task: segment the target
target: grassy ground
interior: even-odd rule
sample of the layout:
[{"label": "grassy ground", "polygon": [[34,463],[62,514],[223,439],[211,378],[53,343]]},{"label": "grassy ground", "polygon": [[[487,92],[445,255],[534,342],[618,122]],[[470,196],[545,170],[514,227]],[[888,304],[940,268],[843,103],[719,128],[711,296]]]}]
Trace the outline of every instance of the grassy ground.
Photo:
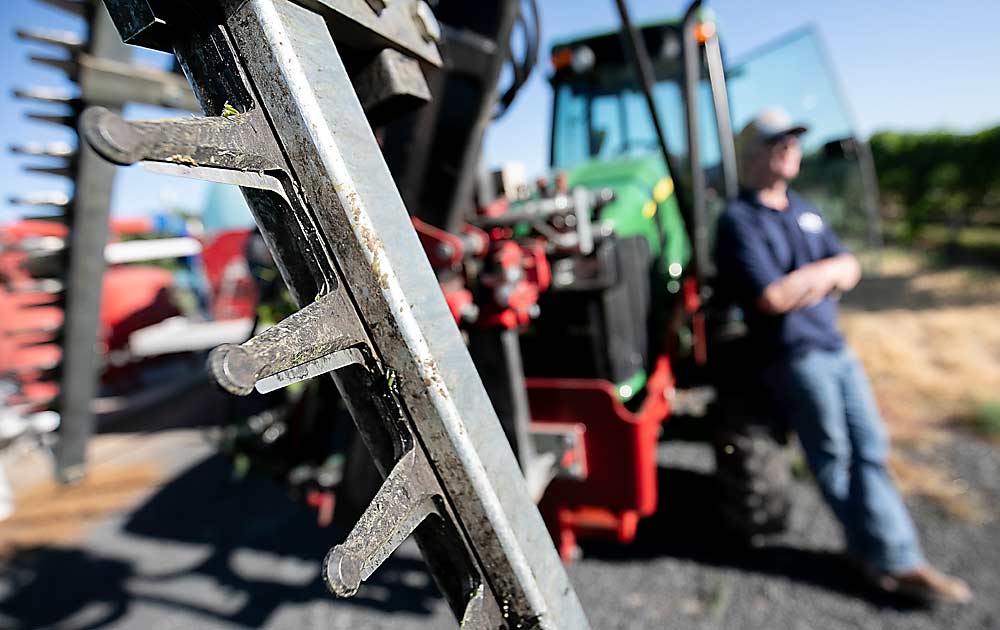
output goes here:
[{"label": "grassy ground", "polygon": [[[993,267],[993,257],[1000,257],[1000,244],[993,256],[974,255],[985,248],[992,252],[994,243],[1000,243],[1000,231],[969,230],[956,250],[949,252],[933,230],[925,240],[910,247],[891,246],[884,252],[880,272],[869,275],[844,301],[843,329],[868,370],[894,443],[903,447],[894,459],[894,471],[904,489],[936,498],[953,514],[972,521],[989,518],[989,512],[948,471],[919,463],[921,454],[930,450],[954,429],[973,430],[989,440],[1000,441],[1000,324],[1000,267]],[[960,265],[946,265],[946,253],[957,255]]]}]

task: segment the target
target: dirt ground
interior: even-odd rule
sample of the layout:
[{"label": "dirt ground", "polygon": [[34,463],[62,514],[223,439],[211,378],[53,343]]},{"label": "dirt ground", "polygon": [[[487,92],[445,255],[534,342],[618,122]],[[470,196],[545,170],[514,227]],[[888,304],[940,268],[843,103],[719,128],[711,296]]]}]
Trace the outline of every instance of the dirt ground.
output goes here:
[{"label": "dirt ground", "polygon": [[[639,538],[632,547],[589,545],[569,572],[595,628],[753,629],[758,628],[873,629],[1000,628],[998,520],[1000,452],[968,428],[976,409],[1000,396],[1000,276],[969,270],[938,271],[921,266],[912,256],[889,256],[884,274],[869,278],[844,302],[843,328],[868,369],[898,452],[892,463],[931,558],[946,570],[962,573],[979,593],[975,605],[959,610],[909,610],[866,592],[840,558],[838,530],[809,481],[795,482],[793,528],[786,536],[752,552],[729,549],[722,541],[711,473],[711,454],[698,447],[664,444],[661,454],[661,510],[641,525]],[[61,488],[47,481],[51,463],[41,450],[5,462],[18,496],[18,513],[0,526],[0,627],[121,628],[376,628],[410,629],[451,627],[450,615],[435,590],[412,543],[404,546],[351,601],[331,600],[319,580],[319,561],[345,533],[316,528],[313,512],[288,500],[281,488],[261,478],[234,480],[231,464],[215,454],[200,430],[170,427],[175,418],[213,412],[219,402],[206,390],[189,393],[145,423],[158,431],[112,433],[93,442],[91,479],[77,488]]]},{"label": "dirt ground", "polygon": [[1000,275],[969,269],[944,270],[922,269],[914,257],[888,256],[882,276],[867,279],[845,299],[841,325],[872,376],[885,415],[898,439],[922,441],[929,431],[971,419],[980,405],[1000,398]]},{"label": "dirt ground", "polygon": [[915,255],[891,250],[884,256],[881,274],[867,277],[857,289],[845,298],[841,324],[850,343],[867,368],[894,444],[904,448],[908,456],[898,450],[892,461],[894,471],[904,491],[922,494],[940,502],[955,516],[977,522],[991,517],[981,499],[972,495],[964,483],[956,479],[951,472],[920,463],[920,455],[953,436],[953,431],[973,431],[975,416],[983,406],[1000,400],[1000,289],[1000,274],[974,269],[935,270]]}]

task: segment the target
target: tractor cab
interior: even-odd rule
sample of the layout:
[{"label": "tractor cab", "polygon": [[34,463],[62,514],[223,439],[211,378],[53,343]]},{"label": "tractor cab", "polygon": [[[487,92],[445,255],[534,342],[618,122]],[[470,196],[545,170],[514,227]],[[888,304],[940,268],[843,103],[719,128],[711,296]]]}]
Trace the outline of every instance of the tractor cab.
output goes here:
[{"label": "tractor cab", "polygon": [[726,63],[712,12],[698,8],[681,20],[654,22],[638,29],[653,68],[652,97],[671,159],[664,165],[657,132],[631,56],[619,30],[557,42],[552,49],[553,110],[550,152],[551,168],[568,172],[571,183],[587,186],[591,175],[628,161],[657,160],[676,185],[700,274],[711,278],[711,250],[715,219],[739,189],[733,136],[760,110],[779,105],[811,129],[802,139],[804,158],[796,189],[820,207],[837,230],[853,247],[865,250],[878,246],[876,183],[867,145],[860,141],[818,34],[811,28],[797,30],[748,54],[737,64]]}]

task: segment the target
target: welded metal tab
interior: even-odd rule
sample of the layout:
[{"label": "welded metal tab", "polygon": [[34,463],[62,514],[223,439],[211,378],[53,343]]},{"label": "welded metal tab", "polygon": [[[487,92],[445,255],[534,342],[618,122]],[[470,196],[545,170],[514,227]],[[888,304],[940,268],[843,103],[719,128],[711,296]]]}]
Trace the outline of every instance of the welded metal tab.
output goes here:
[{"label": "welded metal tab", "polygon": [[551,472],[553,478],[568,479],[579,481],[586,479],[589,472],[587,467],[586,452],[584,437],[585,429],[584,425],[575,423],[541,423],[532,425],[530,435],[535,448],[539,454],[549,457],[552,467]]},{"label": "welded metal tab", "polygon": [[154,4],[145,0],[104,0],[114,23],[124,42],[170,53],[170,43],[166,20],[162,10],[154,9]]},{"label": "welded metal tab", "polygon": [[149,161],[141,163],[142,167],[149,172],[180,177],[267,191],[274,193],[286,204],[290,203],[281,180],[274,176],[255,171],[228,170],[223,168],[213,167],[192,166],[187,164],[170,162],[156,162]]},{"label": "welded metal tab", "polygon": [[265,394],[287,386],[321,376],[355,364],[364,364],[364,359],[360,351],[355,348],[348,349],[334,352],[258,380],[255,385],[255,390],[259,393]]},{"label": "welded metal tab", "polygon": [[363,107],[372,125],[375,126],[393,119],[429,101],[431,97],[429,87],[418,62],[414,59],[387,47],[379,53],[355,78],[354,84]]},{"label": "welded metal tab", "polygon": [[317,7],[329,24],[331,29],[351,44],[376,50],[388,46],[417,57],[435,66],[441,66],[441,58],[435,40],[425,37],[425,27],[418,16],[420,0],[393,0],[385,2],[382,10],[374,11],[368,0],[313,0],[310,4]]}]

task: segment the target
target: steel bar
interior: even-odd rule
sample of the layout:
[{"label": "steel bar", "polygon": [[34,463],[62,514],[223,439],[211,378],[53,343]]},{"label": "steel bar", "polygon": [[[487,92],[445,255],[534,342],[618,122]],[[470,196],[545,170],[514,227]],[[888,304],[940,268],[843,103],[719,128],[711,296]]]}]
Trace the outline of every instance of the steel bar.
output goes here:
[{"label": "steel bar", "polygon": [[695,0],[689,7],[682,21],[683,78],[682,91],[685,95],[686,119],[688,143],[689,188],[691,205],[689,216],[685,217],[686,221],[690,221],[691,247],[691,270],[694,277],[700,280],[704,275],[711,272],[712,260],[709,248],[709,230],[707,218],[706,173],[702,163],[702,153],[700,143],[699,109],[702,50],[695,33],[702,0]]},{"label": "steel bar", "polygon": [[723,56],[718,34],[714,32],[704,44],[706,65],[713,98],[716,125],[720,144],[720,160],[722,169],[724,190],[727,199],[735,199],[739,192],[736,152],[734,138]]},{"label": "steel bar", "polygon": [[[244,3],[228,17],[233,42],[247,61],[246,72],[257,91],[328,242],[333,245],[346,280],[383,361],[401,375],[399,387],[408,412],[459,514],[496,595],[510,604],[514,618],[541,620],[542,627],[587,627],[583,613],[526,488],[514,458],[423,252],[324,22],[318,16],[282,0],[260,0]],[[359,393],[341,388],[348,401]]]},{"label": "steel bar", "polygon": [[[66,312],[63,335],[64,341],[59,404],[62,419],[55,449],[56,478],[65,483],[77,482],[85,473],[87,443],[95,430],[95,419],[90,408],[92,399],[96,396],[100,365],[97,349],[102,288],[101,280],[106,265],[104,251],[109,232],[110,203],[115,173],[115,167],[102,159],[81,141],[77,157],[76,184],[73,201],[71,229],[69,233],[69,257],[66,275]],[[122,43],[103,6],[96,4],[88,45],[90,54],[122,60],[127,59],[131,53]]]}]

